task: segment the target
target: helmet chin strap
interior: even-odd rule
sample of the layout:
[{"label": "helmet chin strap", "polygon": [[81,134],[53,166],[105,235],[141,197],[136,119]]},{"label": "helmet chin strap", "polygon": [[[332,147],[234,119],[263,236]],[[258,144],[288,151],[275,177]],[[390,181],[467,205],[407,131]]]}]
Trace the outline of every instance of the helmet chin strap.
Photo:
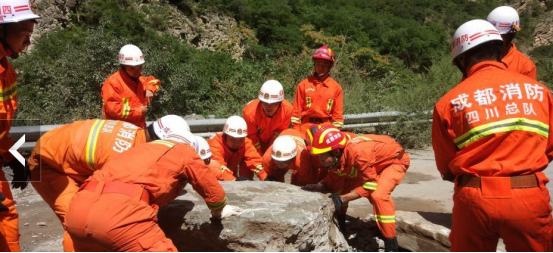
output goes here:
[{"label": "helmet chin strap", "polygon": [[[331,157],[333,161],[334,162],[330,165],[326,167],[325,168],[325,169],[330,170],[336,166],[336,164],[341,160],[336,157],[337,156],[332,155]],[[341,154],[340,155],[341,157]]]}]

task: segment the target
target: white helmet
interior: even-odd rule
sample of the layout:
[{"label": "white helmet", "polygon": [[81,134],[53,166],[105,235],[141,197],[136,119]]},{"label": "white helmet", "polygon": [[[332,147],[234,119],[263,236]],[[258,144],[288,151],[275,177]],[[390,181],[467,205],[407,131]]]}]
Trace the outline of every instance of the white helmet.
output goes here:
[{"label": "white helmet", "polygon": [[297,153],[297,148],[295,140],[289,136],[281,136],[277,138],[276,138],[272,146],[271,156],[274,160],[279,161],[287,161],[296,157]]},{"label": "white helmet", "polygon": [[127,44],[120,49],[119,54],[119,64],[123,65],[134,66],[141,65],[145,63],[144,56],[141,50],[136,46],[131,44]]},{"label": "white helmet", "polygon": [[262,101],[268,103],[273,103],[280,102],[285,99],[284,98],[284,92],[283,87],[281,83],[275,80],[267,80],[262,86],[260,90],[258,98]]},{"label": "white helmet", "polygon": [[519,16],[516,10],[509,6],[501,6],[494,9],[487,17],[487,21],[494,25],[500,34],[514,33],[520,30],[520,21]]},{"label": "white helmet", "polygon": [[33,20],[41,18],[41,17],[34,13],[36,12],[30,1],[26,0],[0,0],[1,11],[0,20],[0,24],[15,23],[27,20]]},{"label": "white helmet", "polygon": [[458,28],[454,34],[453,39],[451,43],[451,50],[453,59],[454,59],[461,54],[481,44],[491,41],[502,41],[502,39],[496,28],[488,22],[484,20],[477,19],[466,22]]},{"label": "white helmet", "polygon": [[238,116],[230,116],[225,123],[224,127],[223,132],[228,135],[236,138],[240,138],[247,137],[247,125],[245,121],[242,117]]},{"label": "white helmet", "polygon": [[196,138],[191,132],[183,130],[184,129],[178,129],[177,131],[173,131],[173,132],[169,134],[164,138],[161,140],[170,140],[190,145],[194,150],[198,150],[198,144]]},{"label": "white helmet", "polygon": [[212,155],[210,147],[207,141],[202,137],[201,136],[195,135],[196,140],[198,144],[198,147],[197,152],[202,160],[204,160],[210,158]]},{"label": "white helmet", "polygon": [[168,135],[181,130],[185,131],[190,132],[190,128],[186,121],[182,117],[175,115],[166,115],[156,120],[153,124],[153,129],[158,138],[164,140]]}]

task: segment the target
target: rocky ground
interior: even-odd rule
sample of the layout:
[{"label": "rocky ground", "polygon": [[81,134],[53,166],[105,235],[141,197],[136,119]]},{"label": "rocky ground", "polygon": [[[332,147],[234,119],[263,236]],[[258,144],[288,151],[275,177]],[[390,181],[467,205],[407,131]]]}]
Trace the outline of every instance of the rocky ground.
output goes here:
[{"label": "rocky ground", "polygon": [[[408,171],[405,179],[396,189],[393,194],[398,212],[398,220],[402,215],[406,217],[415,214],[430,224],[434,224],[440,227],[449,228],[451,223],[451,217],[453,185],[440,179],[439,174],[435,167],[432,150],[411,150],[412,164]],[[14,195],[17,202],[17,208],[20,214],[20,222],[21,244],[23,251],[61,251],[62,227],[52,211],[42,200],[31,186],[23,191],[15,190]],[[349,217],[348,222],[354,226],[358,220],[368,220],[372,212],[372,207],[367,200],[362,199],[350,203]],[[553,177],[553,167],[546,170],[549,177]],[[550,192],[552,188],[550,183]]]}]

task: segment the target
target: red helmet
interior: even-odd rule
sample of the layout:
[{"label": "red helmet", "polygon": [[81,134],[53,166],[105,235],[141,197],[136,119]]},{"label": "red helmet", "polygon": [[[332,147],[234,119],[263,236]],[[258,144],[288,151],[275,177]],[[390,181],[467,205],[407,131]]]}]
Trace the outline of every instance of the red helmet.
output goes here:
[{"label": "red helmet", "polygon": [[339,130],[339,129],[329,125],[326,125],[317,130],[317,131],[313,137],[311,152],[312,154],[316,155],[328,152],[334,150],[344,148],[347,141],[346,135]]},{"label": "red helmet", "polygon": [[321,59],[330,61],[334,63],[334,53],[330,48],[325,45],[320,48],[316,50],[312,57],[313,60],[317,59]]}]

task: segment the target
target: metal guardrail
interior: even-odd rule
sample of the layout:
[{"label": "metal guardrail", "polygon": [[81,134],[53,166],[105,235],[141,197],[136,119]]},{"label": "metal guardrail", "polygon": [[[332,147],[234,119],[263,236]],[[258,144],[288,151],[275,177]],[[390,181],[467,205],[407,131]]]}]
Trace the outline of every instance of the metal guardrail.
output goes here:
[{"label": "metal guardrail", "polygon": [[[344,120],[345,122],[344,129],[348,130],[352,129],[384,125],[394,124],[397,118],[405,113],[392,111],[390,112],[380,112],[344,115]],[[44,125],[40,126],[24,126],[12,127],[10,131],[13,140],[18,140],[24,133],[27,141],[21,146],[20,151],[31,151],[35,145],[36,141],[45,133],[55,128],[63,126],[64,125]],[[214,133],[222,131],[226,119],[204,119],[200,120],[187,120],[192,132],[203,137],[209,137]]]}]

